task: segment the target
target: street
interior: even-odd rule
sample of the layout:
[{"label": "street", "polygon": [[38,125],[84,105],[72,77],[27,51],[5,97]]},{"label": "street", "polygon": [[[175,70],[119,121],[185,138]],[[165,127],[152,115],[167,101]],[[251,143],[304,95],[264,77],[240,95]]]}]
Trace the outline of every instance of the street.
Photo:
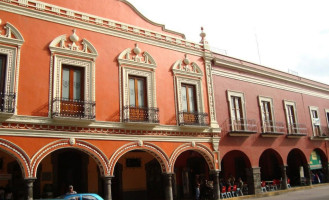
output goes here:
[{"label": "street", "polygon": [[323,185],[325,186],[320,186],[309,189],[296,191],[284,193],[279,195],[269,197],[251,198],[247,198],[250,200],[264,199],[265,200],[283,200],[281,199],[290,200],[328,200],[329,198],[329,185]]}]

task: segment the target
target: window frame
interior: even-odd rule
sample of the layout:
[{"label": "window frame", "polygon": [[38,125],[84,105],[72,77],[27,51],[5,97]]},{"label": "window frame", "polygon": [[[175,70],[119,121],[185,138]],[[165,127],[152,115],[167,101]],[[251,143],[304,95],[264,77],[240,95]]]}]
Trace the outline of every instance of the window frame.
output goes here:
[{"label": "window frame", "polygon": [[270,120],[272,125],[271,130],[271,132],[275,132],[276,131],[275,128],[276,121],[274,116],[274,110],[273,99],[269,97],[260,96],[258,97],[259,103],[260,113],[261,117],[262,129],[263,133],[268,132],[266,128],[265,122],[264,119],[264,106],[263,102],[265,102],[269,103],[270,107]]},{"label": "window frame", "polygon": [[[288,134],[294,134],[298,133],[298,131],[296,132],[292,132],[289,125],[290,125],[290,119],[288,110],[288,106],[291,106],[293,108],[294,112],[295,126],[296,126],[297,126],[298,122],[297,110],[296,103],[297,102],[292,101],[284,100],[284,105],[286,120],[287,126],[287,130]],[[294,127],[296,128],[298,127],[296,127]]]},{"label": "window frame", "polygon": [[[227,94],[228,102],[230,117],[230,123],[233,124],[233,115],[235,118],[235,114],[233,113],[232,102],[232,97],[236,97],[240,98],[241,102],[241,106],[242,116],[243,114],[242,118],[240,116],[240,119],[246,120],[247,119],[246,116],[245,99],[244,93],[235,91],[227,90]],[[238,130],[235,130],[235,126],[231,126],[233,132]],[[243,127],[243,130],[246,130],[246,127]]]},{"label": "window frame", "polygon": [[[317,137],[322,135],[321,124],[319,109],[318,107],[313,106],[309,106],[310,117],[311,121],[312,130],[313,136]],[[316,118],[313,117],[313,112],[315,111],[318,117],[317,116],[318,122],[320,124],[316,125],[315,126],[315,122]],[[318,130],[318,134],[316,133],[316,129]],[[318,128],[315,127],[317,126]]]},{"label": "window frame", "polygon": [[[49,110],[48,117],[54,117],[57,119],[68,119],[60,115],[61,109],[62,85],[62,78],[63,66],[67,66],[66,65],[74,67],[79,68],[84,72],[83,79],[83,88],[84,93],[83,96],[84,114],[82,119],[80,116],[79,119],[90,121],[95,119],[95,61],[98,54],[96,50],[92,44],[86,39],[82,39],[81,44],[77,44],[79,39],[77,35],[75,30],[73,30],[73,34],[69,36],[69,40],[67,40],[67,35],[65,34],[57,37],[50,43],[49,47],[51,54],[50,79],[50,84],[51,86],[49,92]],[[78,117],[68,117],[73,119],[79,118]]]}]

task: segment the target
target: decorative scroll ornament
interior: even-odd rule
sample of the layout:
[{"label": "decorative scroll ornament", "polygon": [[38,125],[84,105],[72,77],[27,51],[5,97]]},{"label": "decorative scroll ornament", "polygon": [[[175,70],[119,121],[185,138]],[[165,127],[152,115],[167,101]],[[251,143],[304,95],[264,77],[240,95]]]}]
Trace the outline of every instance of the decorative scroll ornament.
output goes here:
[{"label": "decorative scroll ornament", "polygon": [[188,54],[185,54],[185,58],[182,60],[180,60],[176,61],[172,68],[174,74],[190,75],[191,76],[202,77],[203,75],[203,73],[198,65],[194,62],[191,63],[187,55]]},{"label": "decorative scroll ornament", "polygon": [[138,46],[138,44],[135,44],[135,48],[132,49],[132,50],[129,48],[125,50],[120,54],[118,59],[120,64],[128,64],[137,66],[141,66],[149,68],[155,68],[156,66],[156,64],[154,60],[151,55],[147,52],[146,51],[142,53],[142,51]]},{"label": "decorative scroll ornament", "polygon": [[[8,22],[3,27],[5,31],[5,33],[2,33],[1,29],[0,32],[0,42],[21,46],[23,44],[24,40],[22,36],[18,30],[13,25]],[[1,25],[2,21],[0,18],[0,27]]]},{"label": "decorative scroll ornament", "polygon": [[76,29],[74,29],[72,34],[71,34],[68,39],[67,37],[68,36],[64,35],[59,36],[52,41],[49,46],[50,50],[53,52],[61,53],[65,54],[76,55],[82,57],[92,58],[96,58],[98,54],[95,48],[88,40],[84,39],[83,38],[81,42],[79,42],[79,38],[77,34],[76,33]]},{"label": "decorative scroll ornament", "polygon": [[138,140],[137,144],[138,142],[138,146],[143,146],[143,141],[142,140]]}]

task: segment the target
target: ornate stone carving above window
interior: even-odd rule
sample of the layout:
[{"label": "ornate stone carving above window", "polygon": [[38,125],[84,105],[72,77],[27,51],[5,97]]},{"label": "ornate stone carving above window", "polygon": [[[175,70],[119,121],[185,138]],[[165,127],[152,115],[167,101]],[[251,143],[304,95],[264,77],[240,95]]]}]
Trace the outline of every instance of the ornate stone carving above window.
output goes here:
[{"label": "ornate stone carving above window", "polygon": [[[156,97],[156,86],[155,75],[156,63],[151,55],[147,51],[143,52],[136,44],[134,49],[127,48],[118,56],[119,68],[120,94],[120,117],[121,121],[126,122],[142,122],[146,123],[153,124],[159,123],[158,112]],[[143,103],[142,107],[137,104],[132,105],[130,99],[133,95],[129,93],[130,86],[129,79],[133,77],[145,80],[145,87],[146,91],[144,91],[145,99],[145,103]],[[132,115],[132,112],[136,112],[138,109],[139,116],[137,117]]]},{"label": "ornate stone carving above window", "polygon": [[[74,29],[73,32],[70,36],[64,35],[59,36],[52,41],[49,46],[51,53],[51,60],[50,81],[53,88],[50,89],[49,98],[53,100],[49,105],[50,109],[49,117],[62,118],[75,118],[91,120],[95,119],[95,60],[98,54],[94,46],[86,39],[80,40]],[[79,98],[76,97],[72,98],[73,94],[67,94],[63,97],[62,75],[63,67],[73,69],[73,73],[82,74],[79,82],[83,84],[79,90],[83,92],[83,94],[79,94]],[[74,110],[68,112],[63,110],[64,105]]]},{"label": "ornate stone carving above window", "polygon": [[192,77],[197,77],[201,79],[203,75],[203,73],[198,65],[194,62],[190,63],[190,61],[186,54],[185,57],[183,60],[180,60],[176,61],[172,69],[174,74],[177,75],[186,75]]},{"label": "ornate stone carving above window", "polygon": [[19,71],[20,61],[20,49],[24,41],[23,37],[16,27],[8,22],[4,25],[2,25],[2,21],[0,18],[0,26],[4,28],[6,32],[2,33],[0,30],[0,49],[1,63],[3,67],[2,72],[3,73],[2,77],[5,78],[5,83],[1,86],[0,97],[1,104],[0,107],[0,112],[5,113],[14,113],[16,109],[16,103],[15,99],[17,99],[17,90],[18,88],[17,83]]}]

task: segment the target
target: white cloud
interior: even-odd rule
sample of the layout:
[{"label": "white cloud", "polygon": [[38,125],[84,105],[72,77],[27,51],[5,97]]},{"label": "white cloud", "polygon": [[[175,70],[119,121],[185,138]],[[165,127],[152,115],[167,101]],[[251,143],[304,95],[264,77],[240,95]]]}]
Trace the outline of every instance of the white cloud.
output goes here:
[{"label": "white cloud", "polygon": [[[256,63],[262,60],[260,64],[287,72],[290,69],[297,71],[299,75],[329,84],[328,72],[329,66],[329,14],[326,0],[270,0],[265,1],[263,0],[205,0],[201,1],[191,0],[168,0],[161,5],[160,2],[152,0],[129,0],[139,11],[152,21],[166,25],[166,28],[186,34],[187,39],[196,42],[200,40],[200,27],[203,26],[207,35],[207,39],[210,45],[220,49],[225,49],[228,55]],[[260,55],[259,61],[258,50],[259,48]],[[257,47],[256,36],[258,43],[258,48]],[[310,70],[315,68],[319,70]]]}]

